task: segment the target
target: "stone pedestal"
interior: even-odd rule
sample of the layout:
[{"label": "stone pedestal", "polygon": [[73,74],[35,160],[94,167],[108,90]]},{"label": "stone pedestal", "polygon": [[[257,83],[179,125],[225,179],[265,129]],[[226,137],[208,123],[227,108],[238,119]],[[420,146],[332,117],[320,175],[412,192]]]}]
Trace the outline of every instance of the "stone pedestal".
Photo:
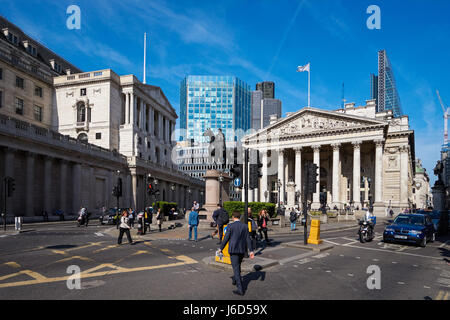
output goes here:
[{"label": "stone pedestal", "polygon": [[441,181],[437,181],[434,187],[432,187],[433,203],[433,208],[436,210],[445,210],[445,188],[443,184],[438,182],[440,182]]},{"label": "stone pedestal", "polygon": [[295,207],[295,186],[296,186],[294,182],[291,181],[287,183],[287,209]]},{"label": "stone pedestal", "polygon": [[[205,204],[202,208],[206,209],[207,222],[213,222],[212,216],[213,212],[217,209],[217,204],[219,203],[220,195],[220,187],[219,178],[221,174],[223,178],[222,187],[222,203],[229,201],[229,185],[232,179],[228,174],[219,172],[218,170],[208,170],[204,176],[206,181]],[[203,211],[202,214],[206,214]]]},{"label": "stone pedestal", "polygon": [[386,207],[384,203],[380,202],[378,203],[374,203],[373,208],[373,212],[376,217],[385,217],[386,215]]}]

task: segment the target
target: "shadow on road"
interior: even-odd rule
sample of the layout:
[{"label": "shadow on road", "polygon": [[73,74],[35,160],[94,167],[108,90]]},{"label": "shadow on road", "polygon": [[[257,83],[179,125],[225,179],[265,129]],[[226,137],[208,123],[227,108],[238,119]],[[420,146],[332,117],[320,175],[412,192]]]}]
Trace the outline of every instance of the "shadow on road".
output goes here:
[{"label": "shadow on road", "polygon": [[76,245],[57,245],[53,246],[49,246],[45,248],[47,249],[69,249],[74,248],[79,246]]},{"label": "shadow on road", "polygon": [[256,272],[252,272],[243,276],[242,283],[244,291],[247,291],[248,285],[249,285],[251,281],[257,281],[259,278],[261,282],[265,280],[266,273],[261,271],[254,271]]}]

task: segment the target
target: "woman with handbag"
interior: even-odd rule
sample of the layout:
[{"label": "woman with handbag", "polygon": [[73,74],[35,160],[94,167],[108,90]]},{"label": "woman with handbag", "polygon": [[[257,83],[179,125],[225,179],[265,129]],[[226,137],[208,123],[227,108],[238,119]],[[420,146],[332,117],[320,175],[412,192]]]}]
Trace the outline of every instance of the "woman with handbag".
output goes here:
[{"label": "woman with handbag", "polygon": [[270,242],[269,241],[267,233],[268,222],[269,220],[268,215],[266,210],[261,210],[258,217],[258,230],[260,235],[260,239],[262,239],[262,233],[264,233],[265,239],[266,242]]},{"label": "woman with handbag", "polygon": [[159,228],[159,232],[163,231],[162,230],[162,225],[164,217],[164,213],[163,213],[161,208],[159,208],[157,212],[156,219],[157,219],[157,223]]}]

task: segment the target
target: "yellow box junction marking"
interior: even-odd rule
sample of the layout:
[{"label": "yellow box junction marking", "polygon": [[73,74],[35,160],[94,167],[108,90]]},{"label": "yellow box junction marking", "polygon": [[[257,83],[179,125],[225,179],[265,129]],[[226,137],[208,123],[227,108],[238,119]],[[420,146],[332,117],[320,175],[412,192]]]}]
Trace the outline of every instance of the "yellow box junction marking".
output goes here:
[{"label": "yellow box junction marking", "polygon": [[21,265],[15,262],[8,262],[3,264],[14,268],[21,268]]},{"label": "yellow box junction marking", "polygon": [[[134,272],[153,270],[165,268],[174,267],[192,264],[196,264],[197,261],[189,257],[181,255],[173,257],[180,262],[154,266],[131,268],[125,268],[111,264],[102,264],[96,267],[86,270],[80,274],[81,278],[82,279],[105,276],[106,275]],[[0,281],[12,278],[19,275],[25,274],[33,278],[33,280],[29,280],[7,283],[0,283],[0,288],[14,287],[31,285],[66,281],[73,275],[61,276],[63,277],[48,278],[38,273],[29,270],[25,270],[16,273],[0,277]],[[108,267],[111,270],[105,271],[97,271]]]},{"label": "yellow box junction marking", "polygon": [[441,291],[440,290],[435,300],[448,300],[449,296],[449,292]]}]

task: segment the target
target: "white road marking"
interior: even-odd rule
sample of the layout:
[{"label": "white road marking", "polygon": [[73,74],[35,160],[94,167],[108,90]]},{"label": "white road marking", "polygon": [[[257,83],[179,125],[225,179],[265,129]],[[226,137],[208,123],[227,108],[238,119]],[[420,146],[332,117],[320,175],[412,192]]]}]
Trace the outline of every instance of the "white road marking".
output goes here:
[{"label": "white road marking", "polygon": [[401,252],[385,250],[381,249],[365,247],[364,248],[362,247],[351,245],[341,245],[343,246],[360,249],[365,250],[379,251],[389,253],[401,255],[406,255],[424,258],[430,259],[441,260],[441,258],[439,257],[435,257],[422,255],[409,253],[405,252]]},{"label": "white road marking", "polygon": [[431,287],[425,286],[423,287],[426,289],[431,289]]},{"label": "white road marking", "polygon": [[353,277],[354,275],[350,273],[349,272],[348,276]]},{"label": "white road marking", "polygon": [[404,285],[406,283],[402,282],[396,282],[400,285]]},{"label": "white road marking", "polygon": [[100,237],[104,236],[102,233],[98,232],[94,234],[98,236]]},{"label": "white road marking", "polygon": [[438,247],[440,248],[444,247],[448,244],[450,240],[448,241],[447,241]]},{"label": "white road marking", "polygon": [[341,245],[338,243],[334,242],[324,239],[325,242],[330,243],[336,245]]}]

